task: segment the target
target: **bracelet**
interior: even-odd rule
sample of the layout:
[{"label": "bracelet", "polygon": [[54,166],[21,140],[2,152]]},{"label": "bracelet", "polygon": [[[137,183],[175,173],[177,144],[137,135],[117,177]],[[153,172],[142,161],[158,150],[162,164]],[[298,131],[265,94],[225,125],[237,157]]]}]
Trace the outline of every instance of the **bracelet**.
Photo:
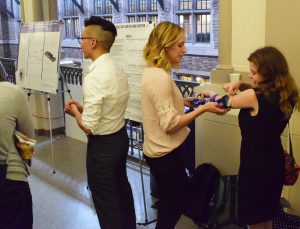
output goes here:
[{"label": "bracelet", "polygon": [[211,96],[209,100],[211,102],[216,102],[216,97],[220,94],[215,94]]}]

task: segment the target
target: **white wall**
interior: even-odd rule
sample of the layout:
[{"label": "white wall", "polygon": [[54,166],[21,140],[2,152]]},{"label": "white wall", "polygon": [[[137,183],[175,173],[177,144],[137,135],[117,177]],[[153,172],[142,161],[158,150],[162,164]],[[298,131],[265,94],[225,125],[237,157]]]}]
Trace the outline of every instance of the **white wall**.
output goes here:
[{"label": "white wall", "polygon": [[247,59],[250,53],[257,49],[257,48],[265,45],[265,41],[266,7],[266,0],[232,0],[232,65],[235,71],[243,71],[248,72],[249,68]]},{"label": "white wall", "polygon": [[[50,118],[51,122],[52,129],[55,129],[60,128],[64,126],[64,118],[62,101],[62,97],[61,93],[55,94],[49,94],[50,98],[49,107],[48,104],[48,98],[46,93],[42,93],[39,91],[31,90],[32,94],[28,97],[32,115],[34,127],[35,130],[50,130],[50,125],[49,120]],[[29,91],[26,89],[24,89],[24,90],[27,95]],[[49,113],[48,108],[50,108],[50,115]]]},{"label": "white wall", "polygon": [[[66,114],[65,122],[66,132],[66,136],[79,140],[83,142],[87,142],[87,138],[86,135],[78,126],[75,119],[71,116]],[[82,86],[80,85],[75,85],[67,84],[68,88],[70,89],[70,93],[73,99],[79,101],[82,105]],[[65,98],[65,102],[67,102],[70,98],[70,97],[67,92],[64,94]]]},{"label": "white wall", "polygon": [[[294,0],[284,1],[278,0],[267,0],[266,25],[266,44],[275,46],[281,50],[285,56],[289,65],[291,74],[296,81],[299,89],[300,87],[300,60],[299,56],[300,52],[300,34],[299,30],[300,14],[299,12],[300,8],[300,0]],[[300,112],[294,112],[291,122],[292,129],[291,131],[293,143],[293,149],[296,160],[300,163]],[[300,216],[300,199],[299,195],[300,191],[300,178],[295,185],[289,188],[285,195],[291,203],[293,208],[292,213],[296,214]]]}]

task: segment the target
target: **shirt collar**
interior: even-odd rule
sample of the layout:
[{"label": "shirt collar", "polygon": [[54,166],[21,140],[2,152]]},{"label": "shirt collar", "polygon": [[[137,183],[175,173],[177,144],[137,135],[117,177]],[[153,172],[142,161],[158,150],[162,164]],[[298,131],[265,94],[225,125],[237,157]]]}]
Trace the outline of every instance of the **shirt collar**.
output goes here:
[{"label": "shirt collar", "polygon": [[91,71],[100,63],[104,61],[112,58],[112,57],[111,53],[107,53],[103,54],[98,57],[97,58],[96,60],[91,63],[89,67],[89,71]]}]

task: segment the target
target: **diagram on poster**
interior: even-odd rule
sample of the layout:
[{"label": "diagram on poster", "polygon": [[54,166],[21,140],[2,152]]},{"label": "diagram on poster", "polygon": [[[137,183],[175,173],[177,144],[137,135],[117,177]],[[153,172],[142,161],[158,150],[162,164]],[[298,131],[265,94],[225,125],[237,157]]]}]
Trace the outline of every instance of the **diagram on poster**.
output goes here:
[{"label": "diagram on poster", "polygon": [[62,23],[59,21],[49,21],[47,22],[36,22],[22,25],[20,35],[18,59],[18,66],[16,74],[16,82],[18,86],[28,89],[57,94],[59,75],[59,60]]},{"label": "diagram on poster", "polygon": [[138,23],[116,24],[118,35],[111,49],[112,55],[116,63],[123,65],[125,71],[128,78],[130,93],[128,104],[125,115],[125,118],[142,123],[141,116],[140,87],[140,84],[142,73],[145,67],[145,62],[143,58],[143,50],[145,46],[149,36],[155,25],[147,22],[148,23]]}]

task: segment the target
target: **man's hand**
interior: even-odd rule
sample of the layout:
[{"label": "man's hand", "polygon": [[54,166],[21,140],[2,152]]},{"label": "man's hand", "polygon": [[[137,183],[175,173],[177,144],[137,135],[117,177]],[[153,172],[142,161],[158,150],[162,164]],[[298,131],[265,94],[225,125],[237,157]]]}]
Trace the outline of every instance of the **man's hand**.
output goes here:
[{"label": "man's hand", "polygon": [[74,114],[75,108],[72,108],[72,106],[76,107],[77,111],[80,111],[78,112],[82,113],[83,109],[81,104],[78,101],[74,100],[69,100],[65,105],[64,110],[66,113],[74,117],[75,117]]},{"label": "man's hand", "polygon": [[76,113],[80,113],[78,110],[77,106],[76,105],[72,103],[70,106],[70,108],[68,112],[68,114],[74,117],[76,116]]}]

